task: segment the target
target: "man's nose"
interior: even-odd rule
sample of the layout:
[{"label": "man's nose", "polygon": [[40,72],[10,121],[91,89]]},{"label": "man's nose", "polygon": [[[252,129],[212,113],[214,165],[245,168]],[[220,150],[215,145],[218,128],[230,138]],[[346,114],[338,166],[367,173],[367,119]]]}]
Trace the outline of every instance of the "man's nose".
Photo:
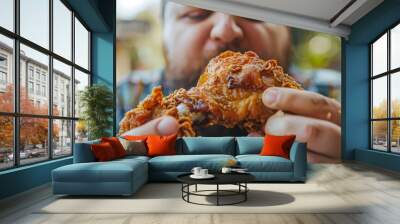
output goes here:
[{"label": "man's nose", "polygon": [[229,15],[221,14],[215,18],[215,22],[212,29],[210,34],[211,38],[215,40],[224,44],[226,44],[238,39],[241,39],[243,36],[243,31],[237,24],[234,17]]}]

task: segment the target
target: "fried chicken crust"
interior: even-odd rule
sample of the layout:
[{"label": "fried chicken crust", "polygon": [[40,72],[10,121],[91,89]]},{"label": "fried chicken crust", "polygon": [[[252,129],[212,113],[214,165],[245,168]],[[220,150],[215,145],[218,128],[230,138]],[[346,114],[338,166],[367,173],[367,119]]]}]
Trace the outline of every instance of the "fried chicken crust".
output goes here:
[{"label": "fried chicken crust", "polygon": [[164,115],[168,115],[176,118],[180,125],[178,136],[197,136],[197,127],[205,127],[215,125],[221,125],[227,128],[232,128],[236,126],[244,129],[248,132],[258,132],[263,131],[263,127],[269,117],[277,111],[266,107],[262,102],[262,95],[265,90],[270,87],[284,87],[298,89],[302,89],[300,85],[292,77],[285,73],[276,60],[269,60],[265,61],[259,58],[256,53],[249,51],[244,53],[229,51],[225,51],[216,57],[211,59],[204,72],[199,78],[197,86],[187,90],[181,88],[164,97],[160,86],[154,88],[151,94],[146,97],[137,107],[126,113],[124,118],[120,123],[120,134],[142,125],[151,120]]}]

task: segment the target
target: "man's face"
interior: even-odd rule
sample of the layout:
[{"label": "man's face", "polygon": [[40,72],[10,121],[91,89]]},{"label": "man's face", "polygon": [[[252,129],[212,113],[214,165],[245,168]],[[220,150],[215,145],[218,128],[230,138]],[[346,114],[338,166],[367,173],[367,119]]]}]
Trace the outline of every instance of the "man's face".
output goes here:
[{"label": "man's face", "polygon": [[278,59],[280,64],[286,67],[289,53],[290,43],[290,36],[287,28],[283,26],[279,26],[231,15],[168,2],[165,9],[165,15],[163,37],[165,54],[167,62],[166,71],[166,75],[167,79],[173,82],[178,83],[178,87],[182,87],[187,88],[193,86],[211,58],[226,50],[240,51],[242,52],[251,50],[257,53],[262,59]]}]

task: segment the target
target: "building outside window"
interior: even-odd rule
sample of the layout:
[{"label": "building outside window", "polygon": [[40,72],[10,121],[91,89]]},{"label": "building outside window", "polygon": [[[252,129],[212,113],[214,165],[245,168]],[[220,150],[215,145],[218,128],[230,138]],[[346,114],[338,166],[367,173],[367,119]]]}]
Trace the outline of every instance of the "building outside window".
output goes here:
[{"label": "building outside window", "polygon": [[42,96],[44,96],[45,98],[46,94],[46,86],[42,85]]},{"label": "building outside window", "polygon": [[0,54],[0,67],[7,67],[7,59],[6,55]]},{"label": "building outside window", "polygon": [[41,94],[40,89],[40,84],[36,84],[36,95],[40,95]]},{"label": "building outside window", "polygon": [[29,66],[28,75],[29,75],[29,79],[33,80],[34,78],[34,70],[32,66]]},{"label": "building outside window", "polygon": [[4,71],[0,71],[0,84],[2,85],[6,85],[7,83],[7,75]]},{"label": "building outside window", "polygon": [[40,81],[40,70],[38,69],[36,69],[36,80],[39,81]]},{"label": "building outside window", "polygon": [[29,94],[33,94],[34,92],[34,85],[32,81],[29,81],[28,84],[28,92]]},{"label": "building outside window", "polygon": [[0,54],[0,89],[5,90],[7,83],[7,65],[8,64],[7,60],[7,56],[3,54]]},{"label": "building outside window", "polygon": [[41,76],[42,78],[42,82],[45,83],[46,81],[46,76],[48,76],[44,73],[43,72]]},{"label": "building outside window", "polygon": [[[90,80],[89,60],[90,44],[90,33],[86,25],[76,17],[75,12],[61,0],[47,0],[37,0],[33,1],[19,1],[18,13],[10,12],[14,19],[19,22],[15,31],[4,31],[0,28],[0,83],[5,83],[13,88],[0,90],[0,99],[8,99],[0,101],[0,120],[3,130],[0,135],[0,170],[12,168],[66,156],[72,155],[73,142],[87,139],[86,130],[79,122],[79,114],[75,113],[71,105],[79,101],[78,93],[83,86],[87,86],[90,82],[81,83],[82,78]],[[20,88],[16,88],[14,80],[14,70],[15,66],[19,66],[17,77],[19,81]],[[31,132],[42,133],[33,140]],[[79,84],[79,88],[65,88],[65,86],[73,86]],[[19,97],[14,99],[15,91],[20,91]],[[62,93],[62,104],[56,103]],[[19,59],[16,63],[13,59],[15,53]],[[19,108],[19,112],[14,111],[14,104]],[[64,82],[62,86],[58,85],[60,79]],[[50,78],[53,78],[53,86],[50,85]],[[3,4],[10,4],[14,1],[8,1]],[[75,73],[79,73],[79,77],[75,77]],[[49,24],[54,25],[50,30]],[[54,104],[50,105],[52,98]],[[14,134],[15,129],[20,130]],[[50,42],[54,43],[51,47]]]}]

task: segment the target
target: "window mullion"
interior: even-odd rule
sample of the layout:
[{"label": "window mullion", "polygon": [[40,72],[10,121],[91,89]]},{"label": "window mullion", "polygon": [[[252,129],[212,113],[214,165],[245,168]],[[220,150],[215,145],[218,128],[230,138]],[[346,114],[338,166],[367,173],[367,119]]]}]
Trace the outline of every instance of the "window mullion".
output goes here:
[{"label": "window mullion", "polygon": [[[75,22],[74,17],[75,19],[75,13],[73,10],[71,16],[72,30],[71,34],[72,36],[71,40],[72,42],[72,47],[71,52],[72,58],[71,58],[73,66],[71,67],[72,71],[71,76],[71,85],[72,97],[71,114],[72,112],[71,117],[75,118]],[[71,145],[72,155],[74,155],[74,153],[75,147],[74,149],[75,141],[75,131],[76,121],[72,121],[71,128],[72,128],[71,137]]]},{"label": "window mullion", "polygon": [[[391,76],[390,72],[387,76],[387,92],[388,104],[387,102],[388,117],[390,118],[392,117],[391,110]],[[390,69],[390,28],[387,33],[387,71],[391,70]],[[387,138],[389,142],[388,143],[388,152],[391,152],[391,142],[392,144],[391,135],[391,120],[389,120],[387,126]]]},{"label": "window mullion", "polygon": [[369,45],[369,60],[370,64],[369,69],[369,109],[369,116],[370,120],[369,125],[369,143],[370,147],[369,147],[372,151],[373,147],[373,140],[374,142],[373,133],[373,120],[372,122],[373,116],[373,81],[372,77],[373,65],[372,61],[373,53],[373,49],[372,45]]},{"label": "window mullion", "polygon": [[[18,114],[20,111],[20,107],[19,103],[20,97],[20,46],[19,39],[15,37],[14,42],[14,69],[13,67],[14,73],[14,112]],[[14,117],[14,127],[13,131],[14,131],[13,137],[14,143],[14,166],[19,166],[20,164],[19,142],[20,138],[19,139],[20,133],[20,118],[15,116]],[[20,28],[20,19],[19,15],[20,1],[16,0],[14,2],[14,29],[17,35],[19,35]]]},{"label": "window mullion", "polygon": [[[49,55],[49,62],[48,81],[49,85],[48,86],[49,109],[48,112],[50,117],[48,120],[48,145],[49,159],[53,158],[53,121],[52,117],[53,113],[53,91],[52,93],[53,87],[53,59],[52,55]],[[49,0],[49,48],[50,52],[53,52],[53,0]]]}]

